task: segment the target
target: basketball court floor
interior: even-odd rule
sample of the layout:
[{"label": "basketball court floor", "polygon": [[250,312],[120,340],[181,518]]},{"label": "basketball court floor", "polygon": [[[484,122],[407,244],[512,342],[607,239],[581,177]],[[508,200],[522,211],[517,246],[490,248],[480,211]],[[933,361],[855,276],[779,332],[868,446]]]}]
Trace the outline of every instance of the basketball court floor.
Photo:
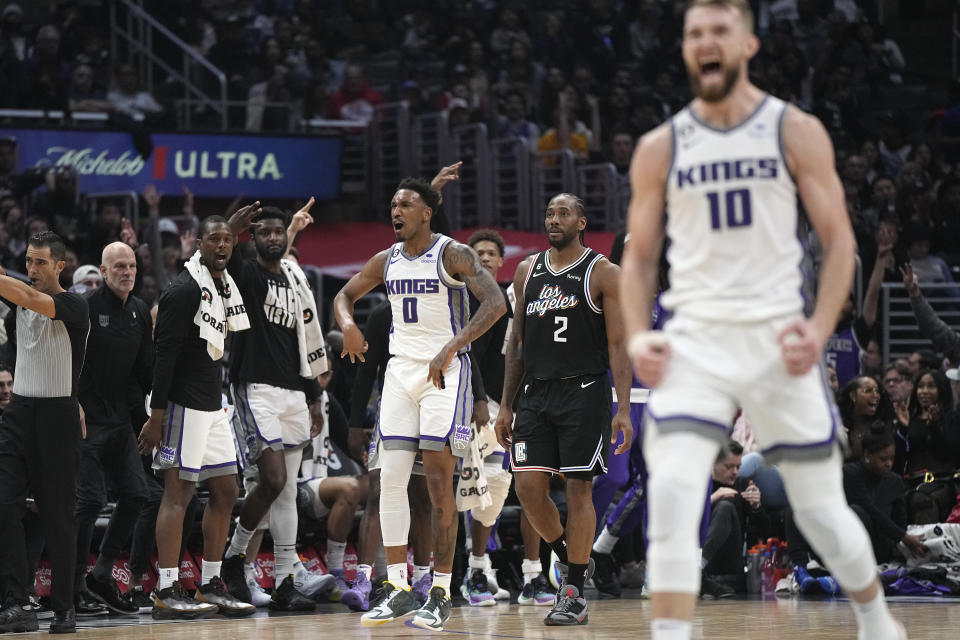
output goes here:
[{"label": "basketball court floor", "polygon": [[[261,609],[254,617],[238,620],[221,618],[188,622],[155,622],[148,616],[80,620],[78,639],[197,640],[305,640],[359,638],[424,638],[432,635],[453,637],[579,640],[602,638],[641,640],[650,638],[650,601],[626,598],[618,600],[590,600],[589,624],[578,628],[546,627],[542,622],[546,608],[502,604],[486,608],[456,607],[443,632],[435,634],[398,621],[371,629],[362,627],[357,613],[350,612],[341,604],[323,604],[313,614],[273,614]],[[848,603],[842,600],[814,600],[780,599],[771,601],[753,600],[733,600],[701,602],[697,609],[693,637],[704,640],[766,640],[807,638],[822,640],[856,639],[854,615]],[[907,626],[911,640],[955,640],[960,637],[960,599],[928,598],[893,598],[890,609]],[[41,621],[41,633],[46,633],[47,621]],[[37,637],[36,633],[10,637]]]}]

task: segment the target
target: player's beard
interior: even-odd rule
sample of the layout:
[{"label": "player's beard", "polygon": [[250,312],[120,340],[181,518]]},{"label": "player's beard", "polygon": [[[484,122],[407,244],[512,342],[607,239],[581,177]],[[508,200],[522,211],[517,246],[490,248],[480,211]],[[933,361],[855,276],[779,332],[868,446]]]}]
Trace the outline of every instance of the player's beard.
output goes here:
[{"label": "player's beard", "polygon": [[563,234],[560,238],[555,240],[548,234],[548,243],[554,248],[561,250],[566,248],[571,245],[573,241],[579,236],[579,230],[575,230],[573,234]]},{"label": "player's beard", "polygon": [[708,103],[720,102],[726,98],[739,78],[740,72],[740,65],[734,65],[723,70],[723,81],[720,87],[716,89],[705,90],[701,83],[701,75],[690,73],[688,75],[691,88],[693,95]]},{"label": "player's beard", "polygon": [[285,255],[285,247],[276,248],[272,247],[264,247],[257,243],[256,248],[258,254],[263,260],[272,261],[280,260]]}]

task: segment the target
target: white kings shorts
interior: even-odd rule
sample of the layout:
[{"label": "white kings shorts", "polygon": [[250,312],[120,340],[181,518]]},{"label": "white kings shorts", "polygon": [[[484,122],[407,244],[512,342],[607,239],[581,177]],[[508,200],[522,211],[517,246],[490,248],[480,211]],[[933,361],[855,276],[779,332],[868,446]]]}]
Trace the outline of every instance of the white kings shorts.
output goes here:
[{"label": "white kings shorts", "polygon": [[238,443],[245,448],[246,462],[253,465],[266,447],[280,452],[285,448],[303,447],[310,439],[311,422],[304,392],[299,390],[291,390],[260,383],[250,383],[231,386],[236,408],[232,422]]},{"label": "white kings shorts", "polygon": [[312,478],[304,482],[298,483],[298,507],[305,510],[309,515],[318,520],[322,519],[328,516],[330,512],[330,508],[325,505],[320,498],[318,493],[321,485],[326,479],[324,476],[319,478]]},{"label": "white kings shorts", "polygon": [[806,375],[794,376],[787,373],[777,338],[779,331],[791,322],[792,317],[759,323],[728,324],[675,317],[664,328],[671,350],[670,359],[664,379],[650,394],[646,413],[655,428],[646,430],[646,438],[656,438],[658,434],[680,431],[696,432],[724,444],[728,441],[736,411],[742,408],[756,435],[765,459],[772,464],[782,459],[815,459],[828,456],[832,451],[841,422],[821,367],[816,365]]},{"label": "white kings shorts", "polygon": [[390,359],[386,369],[377,429],[384,449],[424,450],[442,450],[448,442],[454,455],[461,457],[466,453],[472,431],[471,422],[473,407],[470,363],[467,354],[455,356],[444,375],[445,389],[437,389],[427,378],[430,363],[396,356]]},{"label": "white kings shorts", "polygon": [[233,432],[230,426],[227,408],[211,411],[200,411],[184,407],[170,402],[164,417],[161,440],[154,454],[152,467],[159,470],[179,467],[179,477],[184,480],[199,481],[213,477],[236,474],[238,470],[236,445]]}]

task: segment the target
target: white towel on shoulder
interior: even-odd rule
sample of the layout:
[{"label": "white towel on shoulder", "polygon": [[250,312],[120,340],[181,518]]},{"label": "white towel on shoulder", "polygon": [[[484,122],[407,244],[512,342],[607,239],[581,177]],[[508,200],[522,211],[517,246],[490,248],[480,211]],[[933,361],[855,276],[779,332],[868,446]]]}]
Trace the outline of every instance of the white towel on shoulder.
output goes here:
[{"label": "white towel on shoulder", "polygon": [[212,360],[218,360],[223,356],[225,339],[228,332],[249,329],[250,325],[241,294],[233,279],[226,271],[223,275],[223,295],[221,296],[207,267],[201,263],[200,251],[197,251],[184,266],[197,283],[201,290],[201,298],[198,310],[193,321],[199,327],[200,337],[207,341],[207,351]]},{"label": "white towel on shoulder", "polygon": [[297,337],[300,356],[300,365],[299,376],[306,378],[315,378],[329,369],[325,347],[325,343],[321,328],[317,305],[305,274],[297,264],[288,260],[281,260],[281,266],[290,287],[296,294]]}]

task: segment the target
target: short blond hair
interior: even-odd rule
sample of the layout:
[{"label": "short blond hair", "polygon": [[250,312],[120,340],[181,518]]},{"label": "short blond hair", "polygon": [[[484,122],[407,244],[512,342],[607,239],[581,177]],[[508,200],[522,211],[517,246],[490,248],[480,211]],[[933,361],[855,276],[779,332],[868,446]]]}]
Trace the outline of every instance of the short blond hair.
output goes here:
[{"label": "short blond hair", "polygon": [[685,11],[700,7],[732,8],[736,10],[740,13],[745,26],[749,33],[753,33],[754,27],[754,16],[748,0],[690,0]]}]

